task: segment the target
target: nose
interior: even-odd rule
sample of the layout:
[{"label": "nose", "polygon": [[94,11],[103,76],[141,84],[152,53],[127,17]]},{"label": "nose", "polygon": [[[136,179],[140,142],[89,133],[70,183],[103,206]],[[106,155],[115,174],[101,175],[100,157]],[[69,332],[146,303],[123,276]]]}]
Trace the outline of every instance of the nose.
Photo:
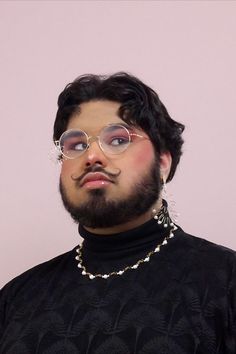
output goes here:
[{"label": "nose", "polygon": [[104,167],[107,165],[107,159],[104,153],[101,149],[99,145],[98,140],[93,140],[95,141],[90,141],[89,147],[88,147],[87,151],[83,154],[85,167],[89,167],[94,165],[96,164],[101,166]]}]

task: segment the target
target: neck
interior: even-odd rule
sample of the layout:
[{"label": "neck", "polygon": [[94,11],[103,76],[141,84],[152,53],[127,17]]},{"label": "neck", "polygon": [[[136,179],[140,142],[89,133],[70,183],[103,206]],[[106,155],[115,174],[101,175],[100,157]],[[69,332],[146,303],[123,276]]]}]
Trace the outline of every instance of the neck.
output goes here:
[{"label": "neck", "polygon": [[137,227],[138,227],[151,219],[152,215],[152,211],[154,207],[156,209],[155,210],[159,211],[162,205],[162,199],[160,198],[155,205],[156,206],[153,205],[147,212],[136,218],[135,219],[122,224],[113,226],[114,227],[100,228],[92,228],[84,226],[83,227],[88,231],[94,234],[101,235],[109,235],[123,232],[128,231]]}]

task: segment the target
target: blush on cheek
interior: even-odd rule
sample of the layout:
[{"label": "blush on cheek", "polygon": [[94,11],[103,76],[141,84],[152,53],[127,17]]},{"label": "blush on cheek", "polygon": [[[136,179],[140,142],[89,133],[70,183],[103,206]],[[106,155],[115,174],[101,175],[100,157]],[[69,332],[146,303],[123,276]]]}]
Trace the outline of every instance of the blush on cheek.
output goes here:
[{"label": "blush on cheek", "polygon": [[142,170],[145,165],[148,166],[149,166],[151,162],[155,159],[155,156],[153,148],[151,144],[150,143],[148,144],[142,144],[142,149],[139,150],[138,153],[132,155],[133,159],[132,160],[134,167],[142,166]]}]

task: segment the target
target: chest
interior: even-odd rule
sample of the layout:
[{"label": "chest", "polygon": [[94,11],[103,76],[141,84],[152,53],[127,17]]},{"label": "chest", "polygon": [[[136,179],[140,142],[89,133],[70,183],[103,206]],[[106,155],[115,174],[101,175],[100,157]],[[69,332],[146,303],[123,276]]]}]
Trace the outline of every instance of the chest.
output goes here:
[{"label": "chest", "polygon": [[140,277],[135,274],[122,278],[105,281],[100,279],[93,281],[83,279],[79,282],[61,285],[57,290],[51,288],[45,292],[39,289],[38,295],[33,298],[28,297],[22,306],[20,301],[16,301],[9,312],[8,322],[1,341],[1,352],[10,354],[21,353],[88,353],[92,354],[107,353],[121,354],[170,353],[222,353],[218,349],[224,346],[224,332],[227,325],[226,309],[223,297],[219,294],[214,293],[211,288],[203,288],[199,292],[199,283],[195,280],[178,279],[155,274],[145,273]]}]

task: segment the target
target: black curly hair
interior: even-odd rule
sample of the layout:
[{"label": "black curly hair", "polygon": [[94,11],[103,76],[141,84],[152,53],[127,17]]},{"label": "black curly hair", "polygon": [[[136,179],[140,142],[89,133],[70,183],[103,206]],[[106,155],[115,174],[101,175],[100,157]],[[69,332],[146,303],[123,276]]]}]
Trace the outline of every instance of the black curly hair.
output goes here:
[{"label": "black curly hair", "polygon": [[184,130],[184,125],[173,120],[168,113],[165,107],[154,90],[147,86],[142,81],[130,74],[123,72],[119,72],[109,76],[88,74],[80,76],[74,81],[66,86],[58,98],[58,109],[54,125],[54,132],[53,137],[54,141],[58,140],[63,132],[67,129],[68,123],[73,114],[79,111],[80,104],[86,102],[94,100],[110,100],[121,104],[118,113],[119,117],[124,121],[129,124],[140,128],[146,132],[152,142],[157,153],[159,154],[166,151],[170,152],[172,159],[172,163],[167,182],[173,178],[182,153],[182,147],[183,143],[182,134]]}]

